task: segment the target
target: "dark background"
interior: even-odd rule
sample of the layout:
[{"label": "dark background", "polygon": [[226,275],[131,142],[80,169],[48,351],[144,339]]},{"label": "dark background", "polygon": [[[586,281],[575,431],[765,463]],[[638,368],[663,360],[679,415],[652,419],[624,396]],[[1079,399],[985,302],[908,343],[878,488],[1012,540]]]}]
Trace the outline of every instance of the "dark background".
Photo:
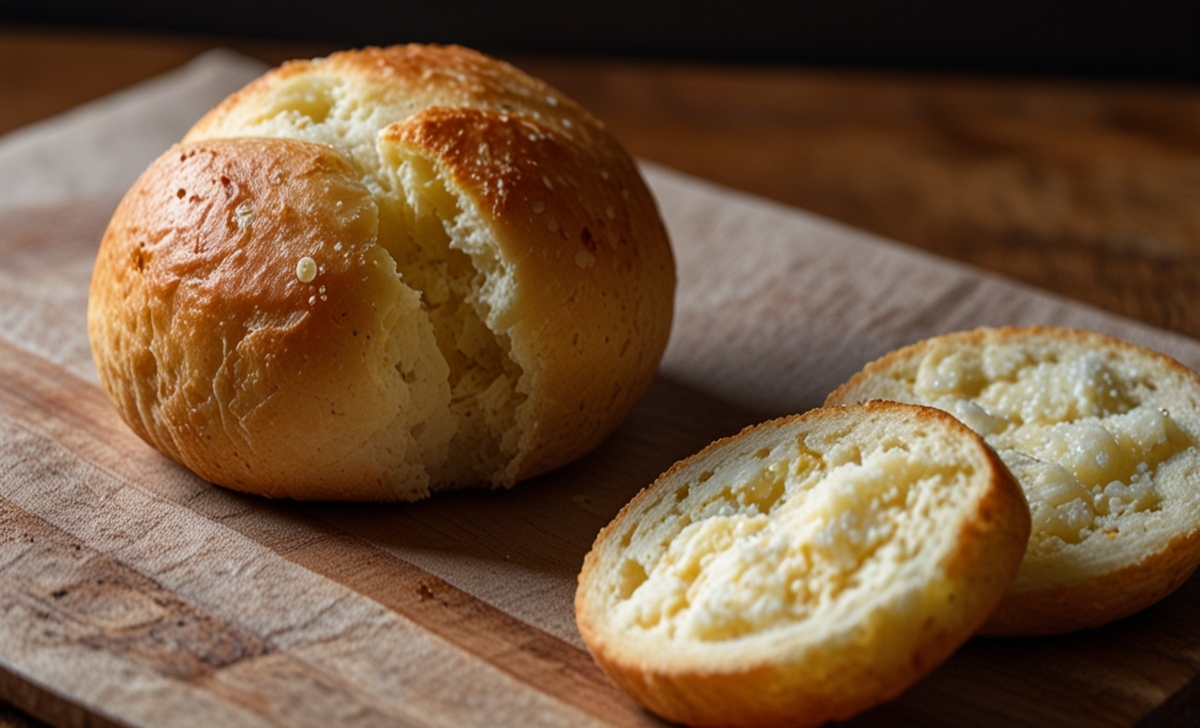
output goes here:
[{"label": "dark background", "polygon": [[937,70],[1022,75],[1200,80],[1200,0],[1164,2],[1053,0],[920,0],[888,2],[881,0],[813,0],[669,1],[563,2],[559,1],[481,2],[477,0],[341,0],[337,2],[266,0],[148,1],[0,0],[0,25],[150,31],[221,37],[312,41],[347,46],[415,41],[459,43],[497,54],[544,53],[681,59],[743,63],[798,63],[827,66]]}]

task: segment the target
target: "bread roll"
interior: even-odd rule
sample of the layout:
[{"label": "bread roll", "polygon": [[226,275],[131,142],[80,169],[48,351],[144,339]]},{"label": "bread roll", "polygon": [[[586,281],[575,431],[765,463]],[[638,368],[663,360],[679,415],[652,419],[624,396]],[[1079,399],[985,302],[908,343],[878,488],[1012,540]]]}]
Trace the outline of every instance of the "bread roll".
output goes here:
[{"label": "bread roll", "polygon": [[672,253],[655,204],[630,157],[596,119],[562,94],[510,66],[462,48],[409,46],[351,52],[285,64],[225,100],[149,168],[120,203],[100,246],[89,302],[89,330],[101,381],[130,426],[150,443],[212,482],[250,493],[302,499],[413,500],[436,490],[468,486],[505,486],[559,466],[593,449],[620,423],[649,384],[661,358],[671,323],[675,279]]},{"label": "bread roll", "polygon": [[1021,559],[1029,533],[1029,512],[1018,486],[991,450],[965,426],[939,410],[892,403],[818,410],[750,428],[677,464],[629,503],[598,537],[582,568],[575,603],[578,627],[593,656],[614,681],[651,710],[669,720],[697,726],[814,726],[848,717],[895,696],[940,663],[973,634],[1001,598]]},{"label": "bread roll", "polygon": [[1002,603],[985,627],[984,633],[1008,635],[1052,634],[1101,625],[1148,607],[1181,585],[1200,562],[1200,456],[1195,445],[1200,434],[1200,377],[1166,356],[1102,335],[1067,329],[1035,327],[984,329],[941,336],[898,350],[871,364],[827,398],[827,405],[879,399],[924,403],[951,412],[985,438],[1020,481],[1032,509],[1033,531],[1023,565]]}]

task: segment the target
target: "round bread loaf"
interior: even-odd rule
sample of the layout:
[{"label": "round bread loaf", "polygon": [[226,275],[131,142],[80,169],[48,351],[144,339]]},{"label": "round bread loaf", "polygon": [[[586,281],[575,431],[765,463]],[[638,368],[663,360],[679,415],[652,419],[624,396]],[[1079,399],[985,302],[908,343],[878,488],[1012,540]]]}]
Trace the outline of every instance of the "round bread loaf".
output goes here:
[{"label": "round bread loaf", "polygon": [[1030,504],[1034,529],[1018,576],[982,632],[1001,635],[1053,634],[1102,625],[1152,605],[1182,584],[1200,563],[1200,456],[1195,445],[1200,434],[1200,377],[1179,363],[1160,354],[1107,336],[1069,329],[1033,327],[976,330],[937,337],[893,352],[872,363],[827,398],[827,405],[882,399],[929,404],[955,415],[986,439],[1020,482]]},{"label": "round bread loaf", "polygon": [[670,720],[696,726],[812,726],[846,718],[899,694],[946,658],[975,632],[998,602],[1020,563],[1029,531],[1029,512],[1017,484],[983,441],[955,419],[936,409],[891,403],[822,409],[752,427],[677,464],[629,503],[599,535],[581,570],[575,605],[580,634],[603,670],[650,710]]},{"label": "round bread loaf", "polygon": [[87,322],[101,381],[129,425],[148,442],[212,482],[255,494],[302,499],[413,500],[435,490],[471,486],[505,486],[562,465],[594,448],[623,420],[655,374],[670,330],[675,279],[672,254],[656,206],[631,158],[595,118],[555,90],[503,63],[460,47],[407,46],[349,52],[284,64],[224,101],[148,169],[120,203],[102,241],[92,283]]}]

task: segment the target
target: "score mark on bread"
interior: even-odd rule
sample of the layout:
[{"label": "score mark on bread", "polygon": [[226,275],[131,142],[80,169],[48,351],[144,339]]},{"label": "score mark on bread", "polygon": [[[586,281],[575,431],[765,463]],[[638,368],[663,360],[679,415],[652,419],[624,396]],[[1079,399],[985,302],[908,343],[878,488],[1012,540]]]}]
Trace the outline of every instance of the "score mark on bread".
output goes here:
[{"label": "score mark on bread", "polygon": [[434,490],[468,486],[505,486],[559,466],[591,450],[618,425],[648,385],[662,356],[671,322],[675,278],[672,255],[656,206],[630,157],[597,120],[571,100],[508,65],[457,47],[406,46],[341,53],[321,60],[290,62],[250,84],[214,109],[139,179],[116,211],[100,248],[89,303],[89,332],[102,382],[128,423],[146,440],[214,483],[274,497],[410,501]]}]

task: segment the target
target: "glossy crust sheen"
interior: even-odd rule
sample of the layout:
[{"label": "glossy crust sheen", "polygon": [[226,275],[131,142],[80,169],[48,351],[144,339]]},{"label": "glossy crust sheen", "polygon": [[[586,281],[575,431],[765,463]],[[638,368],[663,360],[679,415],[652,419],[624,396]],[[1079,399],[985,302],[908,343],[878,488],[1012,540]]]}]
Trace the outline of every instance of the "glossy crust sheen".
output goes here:
[{"label": "glossy crust sheen", "polygon": [[[318,145],[250,139],[176,148],[156,161],[119,205],[101,246],[91,289],[89,326],[100,377],[127,422],[143,438],[210,481],[245,491],[304,497],[303,482],[327,483],[326,498],[364,494],[386,499],[395,464],[360,446],[391,422],[403,397],[395,381],[370,387],[390,334],[390,319],[416,307],[416,300],[406,300],[384,252],[374,242],[377,226],[371,197],[336,154]],[[296,262],[306,255],[323,262],[319,285],[299,280]],[[254,221],[239,228],[237,208],[248,200],[254,200]],[[327,200],[342,199],[339,215],[331,214]],[[410,443],[401,438],[391,446],[402,452]],[[352,255],[332,254],[337,241]]]},{"label": "glossy crust sheen", "polygon": [[[89,329],[102,382],[133,429],[158,448],[217,484],[276,497],[390,500],[420,498],[432,490],[475,485],[502,486],[553,469],[593,449],[622,421],[654,376],[669,333],[675,281],[672,254],[654,202],[630,157],[596,119],[558,92],[503,63],[458,47],[405,46],[342,53],[320,60],[290,62],[252,83],[213,110],[139,179],[115,214],[100,249],[89,307]],[[318,267],[314,280],[302,281],[296,266],[306,256]]]},{"label": "glossy crust sheen", "polygon": [[[1162,599],[1184,583],[1200,563],[1200,464],[1195,445],[1200,436],[1200,377],[1177,361],[1161,354],[1117,339],[1086,331],[1036,326],[980,329],[938,336],[894,351],[867,366],[827,398],[826,406],[882,399],[932,404],[915,394],[913,386],[921,362],[933,351],[981,352],[989,346],[996,350],[1045,350],[1062,359],[1087,353],[1109,363],[1116,372],[1133,373],[1146,384],[1147,403],[1168,413],[1180,439],[1180,449],[1153,472],[1160,498],[1146,524],[1123,525],[1092,535],[1079,544],[1063,545],[1045,554],[1030,553],[999,607],[980,631],[992,635],[1047,635],[1100,626],[1137,612]],[[1031,506],[1036,506],[1037,493],[1029,493]]]},{"label": "glossy crust sheen", "polygon": [[[814,726],[847,718],[894,697],[932,670],[972,635],[994,607],[1016,571],[1028,536],[1029,514],[1019,488],[991,450],[967,428],[938,410],[891,403],[871,403],[862,406],[829,408],[763,424],[713,444],[700,453],[677,464],[631,501],[598,537],[581,570],[575,605],[579,630],[596,660],[614,681],[652,711],[669,720],[695,726]],[[638,590],[621,585],[628,565],[635,559],[658,561],[651,553],[678,547],[687,529],[708,524],[701,505],[707,483],[728,490],[721,471],[800,443],[801,450],[820,453],[832,468],[836,449],[849,450],[865,461],[878,452],[901,452],[917,440],[926,443],[913,448],[937,461],[932,471],[969,473],[964,483],[938,482],[939,505],[929,510],[909,510],[908,535],[922,535],[897,570],[886,568],[854,572],[850,587],[817,617],[786,618],[768,627],[708,641],[680,637],[682,626],[667,635],[622,624],[616,616],[623,600],[636,600]],[[745,589],[744,570],[738,570],[738,583],[720,582],[718,591],[726,597]],[[687,592],[695,600],[698,579]],[[835,499],[859,497],[836,491]],[[751,599],[752,610],[765,602]],[[653,578],[655,564],[645,565]]]}]

